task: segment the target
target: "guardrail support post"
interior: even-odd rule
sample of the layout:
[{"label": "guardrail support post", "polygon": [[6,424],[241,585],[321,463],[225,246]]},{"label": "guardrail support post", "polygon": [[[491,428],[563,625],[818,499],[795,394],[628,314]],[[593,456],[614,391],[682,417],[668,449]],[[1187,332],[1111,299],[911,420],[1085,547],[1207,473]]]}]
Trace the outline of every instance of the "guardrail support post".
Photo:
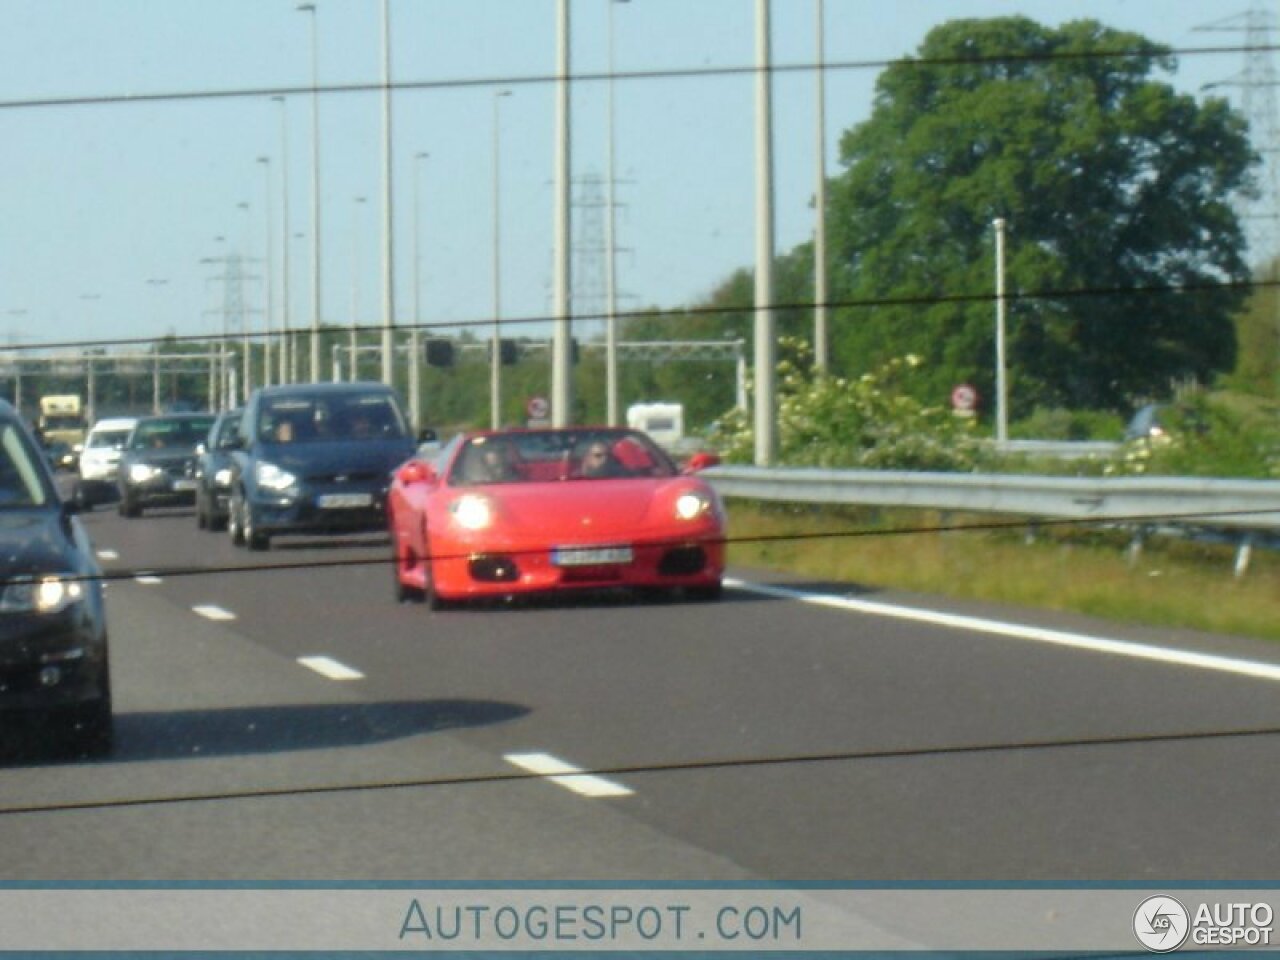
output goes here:
[{"label": "guardrail support post", "polygon": [[1132,568],[1136,565],[1141,556],[1147,533],[1147,527],[1140,525],[1133,529],[1133,534],[1126,550],[1126,557],[1128,565]]},{"label": "guardrail support post", "polygon": [[1234,576],[1238,579],[1243,577],[1247,571],[1251,558],[1254,539],[1254,533],[1246,533],[1239,542],[1235,556],[1234,571]]}]

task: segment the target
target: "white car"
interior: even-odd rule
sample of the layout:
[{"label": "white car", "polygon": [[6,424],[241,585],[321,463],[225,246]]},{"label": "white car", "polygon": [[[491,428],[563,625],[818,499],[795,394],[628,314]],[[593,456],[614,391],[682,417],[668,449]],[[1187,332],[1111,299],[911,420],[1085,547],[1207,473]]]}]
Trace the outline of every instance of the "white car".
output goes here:
[{"label": "white car", "polygon": [[127,440],[138,418],[111,418],[101,420],[94,424],[87,437],[79,461],[79,482],[76,488],[76,501],[82,510],[91,510],[95,504],[108,501],[116,496],[116,478],[119,461]]}]

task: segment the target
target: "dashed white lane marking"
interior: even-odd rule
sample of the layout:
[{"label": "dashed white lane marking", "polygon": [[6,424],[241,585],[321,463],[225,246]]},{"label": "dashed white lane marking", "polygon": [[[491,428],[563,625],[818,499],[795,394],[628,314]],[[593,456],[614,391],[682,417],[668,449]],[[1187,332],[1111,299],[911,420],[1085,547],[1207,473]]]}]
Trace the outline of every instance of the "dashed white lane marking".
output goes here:
[{"label": "dashed white lane marking", "polygon": [[1263,680],[1280,681],[1280,664],[1235,658],[1070,632],[1009,623],[982,618],[900,606],[839,596],[809,593],[783,587],[726,579],[726,585],[740,590],[827,607],[963,630],[971,631],[1094,652],[1240,675]]},{"label": "dashed white lane marking", "polygon": [[504,759],[514,765],[551,781],[581,795],[592,798],[631,796],[634,791],[622,785],[598,776],[588,774],[576,767],[546,753],[505,754]]},{"label": "dashed white lane marking", "polygon": [[161,577],[148,573],[140,573],[134,576],[134,581],[139,584],[146,585],[158,585],[164,583]]},{"label": "dashed white lane marking", "polygon": [[330,679],[337,680],[349,680],[362,679],[364,674],[329,657],[323,656],[298,657],[297,662],[306,667]]},{"label": "dashed white lane marking", "polygon": [[236,619],[236,615],[232,612],[215,605],[208,604],[193,606],[192,610],[197,614],[210,620],[217,621],[228,621]]},{"label": "dashed white lane marking", "polygon": [[99,549],[96,554],[99,559],[106,560],[114,560],[119,559],[119,553],[112,549]]}]

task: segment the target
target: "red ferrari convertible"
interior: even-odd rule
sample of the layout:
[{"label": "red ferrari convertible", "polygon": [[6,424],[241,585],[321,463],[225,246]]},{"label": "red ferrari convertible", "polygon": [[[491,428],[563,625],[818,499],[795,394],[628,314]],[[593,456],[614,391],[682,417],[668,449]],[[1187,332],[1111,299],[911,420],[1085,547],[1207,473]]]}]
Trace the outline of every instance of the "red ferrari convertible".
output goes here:
[{"label": "red ferrari convertible", "polygon": [[724,562],[724,511],[717,495],[695,472],[716,462],[712,455],[695,455],[682,472],[644,433],[621,429],[593,428],[462,433],[430,461],[412,460],[397,470],[388,498],[397,598],[423,600],[435,608],[463,599],[569,589],[624,587],[679,589],[693,598],[714,599],[720,595]]}]

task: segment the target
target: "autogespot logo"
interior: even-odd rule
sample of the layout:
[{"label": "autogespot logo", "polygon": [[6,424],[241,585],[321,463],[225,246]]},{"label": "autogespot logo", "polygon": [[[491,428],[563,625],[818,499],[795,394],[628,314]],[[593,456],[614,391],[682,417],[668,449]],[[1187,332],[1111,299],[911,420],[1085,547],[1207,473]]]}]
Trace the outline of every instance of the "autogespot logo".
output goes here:
[{"label": "autogespot logo", "polygon": [[1165,953],[1178,949],[1186,940],[1190,925],[1190,917],[1184,906],[1177,900],[1169,896],[1157,895],[1143,901],[1134,914],[1133,927],[1135,935],[1141,944],[1152,952]]}]

